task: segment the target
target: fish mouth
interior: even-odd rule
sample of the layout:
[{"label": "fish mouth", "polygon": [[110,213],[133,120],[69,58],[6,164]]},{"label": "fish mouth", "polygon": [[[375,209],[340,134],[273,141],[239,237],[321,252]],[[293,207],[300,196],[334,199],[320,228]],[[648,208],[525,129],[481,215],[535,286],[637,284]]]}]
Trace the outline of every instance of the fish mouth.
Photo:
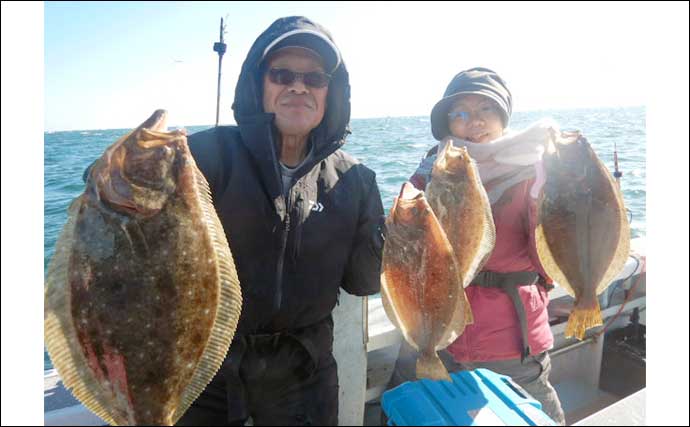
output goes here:
[{"label": "fish mouth", "polygon": [[451,141],[445,145],[443,150],[441,156],[445,158],[462,158],[468,156],[467,148],[463,146],[464,147],[459,147],[455,146]]},{"label": "fish mouth", "polygon": [[158,109],[131,133],[119,141],[106,151],[106,158],[99,170],[96,186],[100,199],[112,208],[126,214],[148,217],[158,212],[175,186],[170,177],[177,152],[184,146],[186,131],[182,130],[167,133],[167,110]]},{"label": "fish mouth", "polygon": [[158,132],[162,132],[167,130],[167,124],[168,114],[166,110],[162,109],[158,109],[145,121],[144,121],[140,127],[143,129],[147,129],[151,131]]},{"label": "fish mouth", "polygon": [[[113,153],[122,146],[128,146],[137,145],[142,148],[151,148],[160,145],[159,141],[163,133],[167,133],[167,124],[168,114],[166,110],[162,109],[157,109],[150,117],[129,133],[124,136],[110,147],[106,152]],[[186,136],[186,130],[183,129],[173,132],[173,134]]]},{"label": "fish mouth", "polygon": [[463,166],[469,157],[466,147],[456,147],[450,140],[443,148],[437,160],[437,164],[434,167],[451,174],[456,174],[463,170]]},{"label": "fish mouth", "polygon": [[[154,112],[149,118],[139,126],[138,131],[134,133],[136,140],[136,144],[140,147],[145,149],[154,148],[168,143],[168,138],[162,138],[162,134],[167,132],[167,128],[168,114],[166,110],[160,109]],[[180,133],[178,130],[176,133]]]},{"label": "fish mouth", "polygon": [[423,192],[414,187],[408,180],[403,185],[399,194],[399,199],[404,200],[413,200],[423,196]]}]

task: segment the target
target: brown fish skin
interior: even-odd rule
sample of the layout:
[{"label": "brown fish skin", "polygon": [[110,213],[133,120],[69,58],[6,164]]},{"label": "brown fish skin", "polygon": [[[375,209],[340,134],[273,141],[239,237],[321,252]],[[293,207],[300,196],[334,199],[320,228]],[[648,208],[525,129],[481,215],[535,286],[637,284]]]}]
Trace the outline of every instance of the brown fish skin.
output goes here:
[{"label": "brown fish skin", "polygon": [[[232,338],[241,306],[241,296],[232,258],[219,222],[209,211],[210,197],[199,190],[207,186],[188,149],[184,132],[164,132],[166,113],[160,109],[138,128],[112,145],[92,168],[84,194],[75,200],[70,209],[70,219],[59,241],[49,270],[46,288],[46,343],[52,359],[65,384],[86,406],[112,425],[173,425],[217,370]],[[208,230],[220,227],[221,236]]]},{"label": "brown fish skin", "polygon": [[444,232],[422,193],[406,182],[387,219],[387,236],[383,254],[382,297],[388,317],[399,327],[407,341],[421,353],[417,363],[417,377],[451,380],[436,351],[448,344],[440,342],[449,329],[458,304],[460,286],[452,249]]},{"label": "brown fish skin", "polygon": [[598,158],[585,138],[576,133],[554,135],[555,142],[545,154],[543,159],[546,175],[546,182],[538,204],[538,225],[535,235],[538,255],[546,272],[575,298],[575,306],[571,313],[565,333],[566,337],[574,336],[582,340],[587,329],[603,324],[597,297],[611,282],[623,267],[629,253],[630,232],[623,199],[619,189],[605,166]]},{"label": "brown fish skin", "polygon": [[495,228],[489,200],[483,185],[475,162],[469,155],[465,147],[457,148],[449,141],[442,149],[432,169],[432,177],[427,189],[427,199],[443,228],[453,248],[463,289],[461,291],[464,319],[460,330],[456,331],[458,335],[462,334],[465,326],[473,323],[472,311],[464,291],[489,258],[495,245]]}]

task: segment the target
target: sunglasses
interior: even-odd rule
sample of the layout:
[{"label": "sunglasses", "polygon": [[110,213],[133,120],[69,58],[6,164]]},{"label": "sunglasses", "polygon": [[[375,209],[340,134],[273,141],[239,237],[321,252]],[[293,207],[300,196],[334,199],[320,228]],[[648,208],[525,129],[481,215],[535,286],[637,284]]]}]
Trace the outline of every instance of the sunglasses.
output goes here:
[{"label": "sunglasses", "polygon": [[268,72],[268,78],[272,83],[280,85],[291,85],[295,80],[299,79],[307,86],[314,88],[322,88],[327,87],[332,76],[322,72],[315,71],[304,73],[294,72],[287,69],[281,69],[271,68]]}]

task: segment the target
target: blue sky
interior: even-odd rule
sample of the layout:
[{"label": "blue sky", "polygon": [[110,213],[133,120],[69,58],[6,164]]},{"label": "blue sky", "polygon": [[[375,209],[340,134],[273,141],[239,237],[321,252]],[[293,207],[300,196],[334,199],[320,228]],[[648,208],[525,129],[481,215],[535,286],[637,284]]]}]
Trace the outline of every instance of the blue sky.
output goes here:
[{"label": "blue sky", "polygon": [[330,29],[351,73],[353,118],[428,114],[454,74],[473,65],[493,68],[507,80],[513,92],[515,110],[610,106],[646,105],[646,93],[638,83],[651,68],[645,52],[655,48],[650,39],[649,17],[669,15],[663,9],[650,4],[560,4],[528,3],[509,4],[447,3],[374,3],[259,2],[255,3],[213,2],[45,2],[45,127],[46,131],[81,129],[133,127],[157,107],[170,110],[171,124],[183,126],[209,124],[215,120],[217,57],[211,46],[218,38],[220,17],[228,16],[228,51],[223,60],[221,123],[232,123],[231,104],[239,69],[253,40],[278,17],[301,13]]}]

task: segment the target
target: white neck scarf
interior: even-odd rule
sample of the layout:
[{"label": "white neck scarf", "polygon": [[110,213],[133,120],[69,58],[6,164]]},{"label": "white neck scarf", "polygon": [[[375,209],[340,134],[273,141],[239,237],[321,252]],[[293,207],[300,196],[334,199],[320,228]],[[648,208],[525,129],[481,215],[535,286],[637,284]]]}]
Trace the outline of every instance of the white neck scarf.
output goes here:
[{"label": "white neck scarf", "polygon": [[[541,160],[544,151],[554,135],[560,134],[557,123],[550,119],[543,119],[529,126],[521,131],[508,131],[501,137],[493,141],[485,143],[475,143],[450,136],[445,138],[439,145],[439,153],[447,143],[452,142],[455,147],[466,147],[470,156],[476,161],[481,179],[492,204],[499,200],[505,190],[522,181],[536,176],[534,165]],[[429,179],[436,154],[423,160],[417,173],[425,174]]]}]

